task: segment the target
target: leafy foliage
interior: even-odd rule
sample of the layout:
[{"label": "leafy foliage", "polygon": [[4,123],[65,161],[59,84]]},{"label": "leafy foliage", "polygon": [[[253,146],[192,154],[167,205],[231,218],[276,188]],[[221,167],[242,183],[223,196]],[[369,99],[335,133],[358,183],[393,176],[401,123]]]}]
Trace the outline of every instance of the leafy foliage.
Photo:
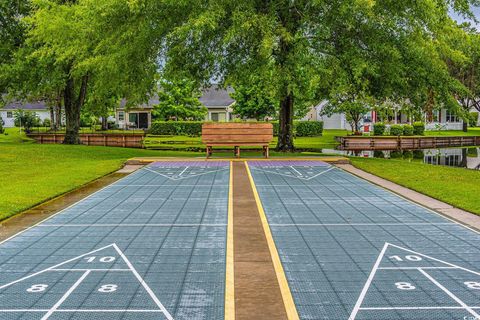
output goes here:
[{"label": "leafy foliage", "polygon": [[413,125],[413,131],[414,135],[424,135],[425,133],[425,124],[422,122],[414,122]]},{"label": "leafy foliage", "polygon": [[202,126],[203,122],[199,121],[155,121],[149,130],[149,133],[155,135],[159,135],[196,136],[200,136],[201,134]]},{"label": "leafy foliage", "polygon": [[390,130],[389,134],[393,136],[401,136],[403,133],[403,129],[402,125],[396,124],[394,124],[390,126]]},{"label": "leafy foliage", "polygon": [[405,124],[407,125],[403,125],[403,135],[406,136],[413,136],[414,132],[414,129],[412,125]]},{"label": "leafy foliage", "polygon": [[386,125],[382,122],[378,122],[373,125],[374,135],[377,136],[381,136],[385,133],[386,127]]},{"label": "leafy foliage", "polygon": [[245,84],[234,86],[235,91],[229,95],[236,101],[233,107],[233,112],[238,115],[243,119],[249,119],[264,120],[268,117],[276,117],[276,107],[278,106],[278,102],[275,98],[262,82],[258,81],[252,81],[252,82]]},{"label": "leafy foliage", "polygon": [[294,126],[295,136],[298,137],[309,137],[322,136],[323,130],[323,122],[319,121],[294,121]]},{"label": "leafy foliage", "polygon": [[40,125],[40,120],[37,114],[34,112],[26,110],[19,109],[14,112],[14,122],[15,126],[19,127],[23,127],[26,133],[30,133],[32,128]]},{"label": "leafy foliage", "polygon": [[153,114],[155,117],[165,121],[168,120],[180,120],[184,121],[189,120],[203,120],[208,110],[203,106],[199,100],[201,93],[195,86],[194,82],[184,79],[181,80],[173,81],[162,80],[160,84],[161,88],[158,92],[159,104],[155,106]]}]

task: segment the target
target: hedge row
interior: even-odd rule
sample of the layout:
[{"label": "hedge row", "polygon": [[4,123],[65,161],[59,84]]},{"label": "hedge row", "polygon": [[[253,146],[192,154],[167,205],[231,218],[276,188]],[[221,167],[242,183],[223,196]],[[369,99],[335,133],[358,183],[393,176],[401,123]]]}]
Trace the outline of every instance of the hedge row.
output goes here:
[{"label": "hedge row", "polygon": [[389,132],[387,132],[387,126],[383,123],[379,122],[374,124],[373,129],[375,136],[380,136],[385,134],[395,136],[403,136],[424,135],[425,128],[425,124],[421,122],[416,122],[412,125],[401,125],[395,124],[390,126]]},{"label": "hedge row", "polygon": [[201,136],[201,130],[203,122],[201,121],[157,121],[152,124],[150,130],[149,128],[149,133],[155,135],[167,135],[190,136]]},{"label": "hedge row", "polygon": [[[166,135],[189,136],[201,136],[202,121],[155,121],[149,130],[149,133],[155,135]],[[323,122],[313,121],[294,121],[294,135],[297,137],[306,137],[321,136],[323,132]],[[272,122],[273,126],[274,135],[278,136],[278,122]]]},{"label": "hedge row", "polygon": [[[322,136],[323,132],[323,122],[319,121],[294,121],[294,137],[309,137]],[[278,136],[279,125],[278,122],[272,122],[273,126],[274,136]]]}]

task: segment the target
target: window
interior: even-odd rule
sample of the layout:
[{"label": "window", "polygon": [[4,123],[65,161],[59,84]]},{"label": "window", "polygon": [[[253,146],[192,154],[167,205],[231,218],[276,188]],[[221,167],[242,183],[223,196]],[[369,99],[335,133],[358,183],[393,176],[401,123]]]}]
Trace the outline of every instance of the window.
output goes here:
[{"label": "window", "polygon": [[120,121],[124,121],[125,119],[125,115],[124,111],[119,111],[118,116],[118,120]]},{"label": "window", "polygon": [[13,118],[13,112],[11,111],[7,111],[7,118]]},{"label": "window", "polygon": [[447,110],[446,111],[446,122],[460,122],[459,119],[459,118],[454,112]]},{"label": "window", "polygon": [[219,121],[219,113],[211,113],[211,120],[217,122]]}]

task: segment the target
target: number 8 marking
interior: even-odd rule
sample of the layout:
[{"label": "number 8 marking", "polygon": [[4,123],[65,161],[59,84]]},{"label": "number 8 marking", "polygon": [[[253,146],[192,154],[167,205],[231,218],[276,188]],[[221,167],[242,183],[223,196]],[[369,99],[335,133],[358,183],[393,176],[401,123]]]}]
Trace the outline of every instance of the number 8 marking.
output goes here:
[{"label": "number 8 marking", "polygon": [[32,293],[45,291],[48,286],[49,285],[43,284],[37,284],[33,285],[25,291]]},{"label": "number 8 marking", "polygon": [[473,289],[480,290],[480,282],[466,281],[468,282],[464,282],[464,283],[468,288]]},{"label": "number 8 marking", "polygon": [[417,288],[410,283],[406,282],[397,282],[395,284],[397,288],[397,289],[404,290],[413,290]]},{"label": "number 8 marking", "polygon": [[117,290],[118,286],[114,284],[105,284],[107,285],[102,285],[98,290],[99,292],[108,293],[113,292]]}]

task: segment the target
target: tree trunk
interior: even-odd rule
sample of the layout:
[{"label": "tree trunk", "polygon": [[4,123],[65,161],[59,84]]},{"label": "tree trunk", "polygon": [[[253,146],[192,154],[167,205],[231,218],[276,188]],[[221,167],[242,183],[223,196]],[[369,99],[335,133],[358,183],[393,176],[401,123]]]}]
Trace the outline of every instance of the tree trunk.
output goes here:
[{"label": "tree trunk", "polygon": [[50,116],[50,129],[53,131],[57,130],[55,128],[55,108],[56,107],[52,106],[50,108],[49,106]]},{"label": "tree trunk", "polygon": [[463,120],[462,128],[463,132],[468,132],[468,120],[466,119]]},{"label": "tree trunk", "polygon": [[108,123],[107,119],[108,121],[107,117],[103,116],[102,115],[101,130],[104,131],[108,130]]},{"label": "tree trunk", "polygon": [[288,152],[292,152],[295,150],[293,142],[293,109],[294,101],[292,92],[287,92],[280,103],[279,120],[278,139],[276,151]]},{"label": "tree trunk", "polygon": [[64,102],[66,121],[66,132],[63,144],[80,144],[81,142],[79,137],[80,119],[80,109],[74,99],[74,79],[68,79],[66,87],[64,91]]},{"label": "tree trunk", "polygon": [[62,97],[61,93],[59,93],[56,100],[55,111],[55,117],[54,126],[54,130],[60,130],[62,125],[62,116],[61,112],[62,108]]},{"label": "tree trunk", "polygon": [[64,93],[64,101],[66,120],[66,132],[63,144],[82,144],[79,136],[80,124],[80,112],[83,105],[86,97],[88,80],[88,75],[84,75],[82,79],[81,85],[77,99],[74,98],[75,92],[74,79],[70,78],[67,80],[67,84]]}]

